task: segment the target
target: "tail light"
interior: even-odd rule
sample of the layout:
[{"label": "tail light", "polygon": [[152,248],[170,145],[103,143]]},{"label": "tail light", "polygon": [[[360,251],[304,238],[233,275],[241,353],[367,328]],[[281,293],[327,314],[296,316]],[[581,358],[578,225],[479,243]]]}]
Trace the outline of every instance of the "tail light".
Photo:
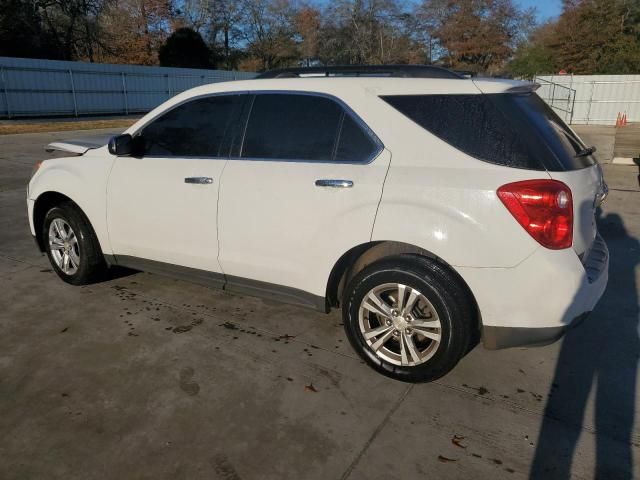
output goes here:
[{"label": "tail light", "polygon": [[508,210],[520,224],[534,239],[547,248],[557,250],[571,247],[573,236],[573,204],[571,191],[569,187],[563,183],[555,180],[528,180],[504,185],[497,190],[497,194]]}]

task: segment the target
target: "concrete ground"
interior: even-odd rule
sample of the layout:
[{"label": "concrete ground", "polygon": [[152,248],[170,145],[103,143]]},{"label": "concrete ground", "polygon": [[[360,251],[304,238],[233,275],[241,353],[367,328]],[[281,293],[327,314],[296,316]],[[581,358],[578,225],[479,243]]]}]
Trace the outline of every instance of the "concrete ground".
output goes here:
[{"label": "concrete ground", "polygon": [[638,333],[638,287],[640,280],[640,198],[636,167],[604,166],[611,191],[599,223],[611,253],[610,285],[592,316],[559,343],[542,348],[487,351],[480,346],[467,355],[450,375],[432,384],[409,385],[381,377],[363,364],[347,344],[338,312],[327,315],[249,297],[236,297],[185,282],[143,273],[127,275],[87,287],[72,287],[60,281],[33,245],[26,218],[25,187],[34,160],[44,157],[43,145],[54,139],[75,136],[69,133],[10,135],[0,138],[0,478],[131,479],[338,479],[485,478],[498,479],[547,478],[629,478],[640,476],[637,370],[640,349]]},{"label": "concrete ground", "polygon": [[571,128],[582,138],[586,145],[595,145],[597,148],[595,155],[600,163],[611,163],[614,154],[614,150],[616,134],[616,128],[613,126],[597,125],[572,125]]}]

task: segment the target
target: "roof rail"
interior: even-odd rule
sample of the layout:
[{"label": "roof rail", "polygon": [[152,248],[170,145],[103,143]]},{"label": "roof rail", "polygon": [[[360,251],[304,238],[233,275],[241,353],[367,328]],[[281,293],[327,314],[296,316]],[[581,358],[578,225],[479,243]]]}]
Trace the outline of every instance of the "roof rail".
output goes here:
[{"label": "roof rail", "polygon": [[430,65],[348,65],[344,66],[321,66],[289,68],[271,70],[263,73],[254,78],[260,79],[293,78],[307,76],[312,76],[316,77],[321,76],[329,77],[340,76],[379,76],[409,78],[432,78],[455,79],[462,79],[465,77],[458,73],[441,67]]}]

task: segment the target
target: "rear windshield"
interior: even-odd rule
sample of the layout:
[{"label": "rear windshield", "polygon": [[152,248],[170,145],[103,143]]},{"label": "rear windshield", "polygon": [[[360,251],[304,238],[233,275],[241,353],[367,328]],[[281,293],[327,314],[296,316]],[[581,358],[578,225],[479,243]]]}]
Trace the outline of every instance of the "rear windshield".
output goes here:
[{"label": "rear windshield", "polygon": [[492,163],[518,168],[537,170],[562,171],[581,169],[593,165],[596,160],[590,155],[576,156],[586,148],[581,141],[547,104],[534,93],[524,94],[503,94],[437,95],[398,95],[381,98],[425,129],[456,148],[478,159]]}]

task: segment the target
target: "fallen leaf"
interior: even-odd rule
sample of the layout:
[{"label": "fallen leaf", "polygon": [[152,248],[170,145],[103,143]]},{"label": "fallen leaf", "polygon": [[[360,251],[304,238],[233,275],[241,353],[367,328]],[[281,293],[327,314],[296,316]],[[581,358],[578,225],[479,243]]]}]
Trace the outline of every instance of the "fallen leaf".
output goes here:
[{"label": "fallen leaf", "polygon": [[191,325],[185,325],[181,326],[178,326],[174,328],[173,329],[173,333],[181,334],[189,331],[193,328],[192,327]]},{"label": "fallen leaf", "polygon": [[305,386],[304,389],[305,391],[317,393],[318,391],[313,385],[311,382],[310,384]]},{"label": "fallen leaf", "polygon": [[439,461],[443,463],[457,462],[457,459],[453,459],[445,457],[441,455],[439,455],[438,458]]},{"label": "fallen leaf", "polygon": [[460,448],[466,449],[467,448],[466,446],[461,444],[461,441],[465,439],[465,437],[454,435],[452,439],[451,438],[451,443],[456,446]]}]

